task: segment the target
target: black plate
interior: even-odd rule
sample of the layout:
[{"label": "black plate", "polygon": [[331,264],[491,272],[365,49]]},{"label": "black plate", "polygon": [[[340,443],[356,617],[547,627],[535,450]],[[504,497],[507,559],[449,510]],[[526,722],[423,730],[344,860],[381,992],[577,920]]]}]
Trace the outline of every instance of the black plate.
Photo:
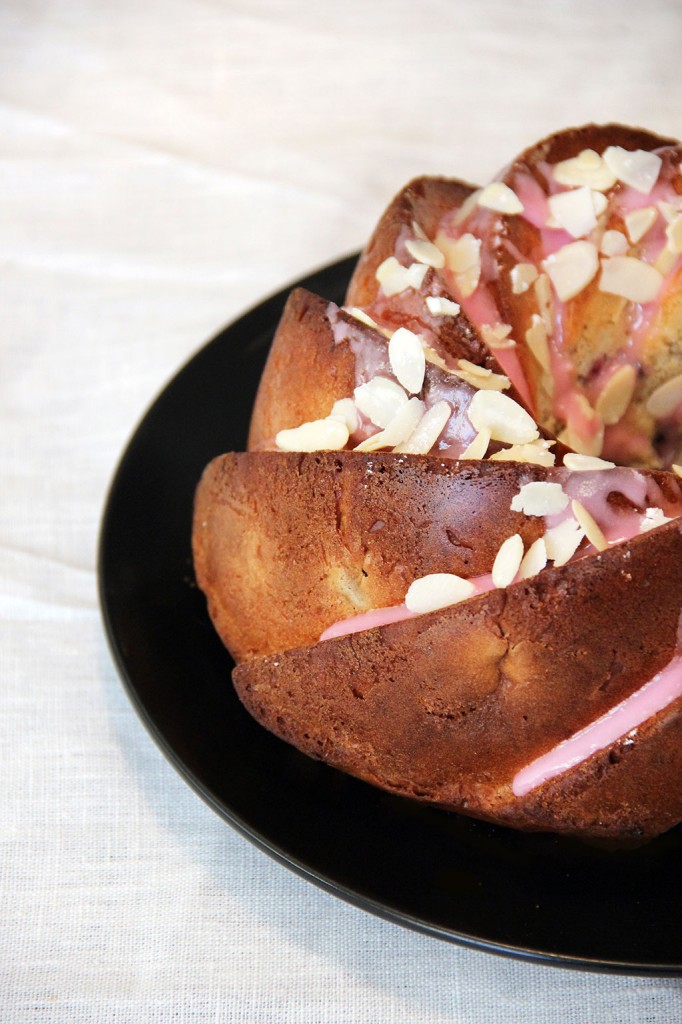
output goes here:
[{"label": "black plate", "polygon": [[[633,973],[682,973],[682,829],[676,829],[639,850],[615,853],[554,837],[528,835],[480,823],[387,794],[305,757],[258,726],[243,709],[230,685],[231,660],[211,628],[203,598],[193,582],[190,542],[193,491],[204,465],[217,453],[244,448],[250,411],[264,359],[287,294],[287,288],[230,325],[192,359],[160,395],[139,426],[120,463],[107,502],[100,542],[100,597],[111,648],[132,700],[156,741],[181,774],[216,811],[258,845],[313,882],[371,912],[438,937],[483,949],[569,966]],[[356,257],[348,257],[300,283],[340,303]]]}]

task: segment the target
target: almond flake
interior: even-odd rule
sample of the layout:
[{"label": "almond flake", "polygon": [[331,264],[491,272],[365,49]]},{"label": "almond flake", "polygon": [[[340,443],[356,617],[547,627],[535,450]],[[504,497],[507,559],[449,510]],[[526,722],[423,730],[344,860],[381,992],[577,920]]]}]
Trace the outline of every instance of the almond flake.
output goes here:
[{"label": "almond flake", "polygon": [[634,257],[624,256],[602,260],[602,271],[599,283],[599,289],[604,292],[621,296],[631,301],[639,303],[647,303],[655,299],[663,282],[663,278],[661,274],[656,268],[645,262]]},{"label": "almond flake", "polygon": [[459,456],[459,460],[484,460],[491,439],[490,435],[490,431],[486,429],[479,432],[474,439],[464,451]]},{"label": "almond flake", "polygon": [[516,215],[522,213],[524,208],[518,197],[510,187],[501,182],[493,182],[482,189],[478,196],[478,205],[494,211],[509,215]]},{"label": "almond flake", "polygon": [[649,397],[646,403],[647,412],[656,419],[664,419],[672,415],[682,402],[682,374],[678,374],[657,387]]},{"label": "almond flake", "polygon": [[455,276],[455,281],[463,297],[467,298],[474,292],[479,282],[481,269],[480,256],[481,240],[476,238],[471,234],[467,233],[455,240],[443,233],[439,233],[436,239],[436,246],[444,253],[446,266]]},{"label": "almond flake", "polygon": [[671,517],[666,517],[662,509],[657,507],[646,508],[644,517],[640,525],[640,532],[647,532],[655,528],[671,521]]},{"label": "almond flake", "polygon": [[601,193],[593,192],[587,185],[573,190],[557,193],[548,198],[548,207],[552,217],[558,226],[566,231],[575,238],[582,238],[595,228],[597,223],[597,207],[601,212],[604,208],[605,199]]},{"label": "almond flake", "polygon": [[556,514],[564,510],[569,502],[569,496],[564,492],[560,483],[543,481],[532,481],[521,486],[519,491],[512,500],[510,507],[512,511],[521,512],[528,516],[544,516]]},{"label": "almond flake", "polygon": [[641,150],[629,151],[617,146],[611,146],[606,149],[603,154],[604,163],[619,180],[639,192],[648,195],[653,188],[658,178],[662,162],[661,158],[654,153]]},{"label": "almond flake", "polygon": [[430,241],[421,239],[414,240],[406,240],[405,247],[410,255],[417,263],[436,268],[442,268],[445,264],[445,257],[442,251]]},{"label": "almond flake", "polygon": [[656,204],[661,214],[668,224],[674,220],[678,213],[678,207],[668,201],[660,201]]},{"label": "almond flake", "polygon": [[667,244],[666,244],[659,253],[654,265],[657,271],[664,276],[670,272],[678,261],[678,255],[671,250]]},{"label": "almond flake", "polygon": [[572,472],[601,471],[615,468],[615,463],[593,456],[589,456],[579,453],[571,453],[565,455],[563,461],[564,466]]},{"label": "almond flake", "polygon": [[375,330],[381,330],[377,324],[365,311],[358,307],[343,307],[344,311],[355,319]]},{"label": "almond flake", "polygon": [[407,403],[408,398],[403,389],[395,382],[383,377],[378,376],[354,389],[355,403],[360,412],[378,427],[385,428],[402,405]]},{"label": "almond flake", "polygon": [[382,262],[376,270],[375,277],[386,297],[391,297],[409,288],[418,290],[421,286],[428,267],[423,264],[412,264],[408,267],[402,266],[394,256],[390,256]]},{"label": "almond flake", "polygon": [[636,383],[637,375],[634,367],[630,365],[623,365],[618,368],[608,379],[598,396],[595,403],[595,411],[607,426],[614,425],[623,417],[632,399]]},{"label": "almond flake", "polygon": [[567,447],[572,449],[577,453],[596,457],[600,456],[603,448],[604,438],[604,426],[601,422],[593,434],[586,437],[578,431],[572,428],[570,424],[562,431],[558,435],[558,440]]},{"label": "almond flake", "polygon": [[447,373],[453,374],[454,372],[440,355],[430,346],[424,344],[424,352],[426,361]]},{"label": "almond flake", "polygon": [[408,439],[395,447],[394,451],[411,454],[428,454],[445,427],[450,417],[452,411],[450,405],[445,401],[439,401],[426,411]]},{"label": "almond flake", "polygon": [[409,394],[418,394],[421,390],[423,385],[425,372],[425,357],[423,345],[420,337],[406,328],[401,327],[396,330],[389,341],[388,350],[391,368],[398,381]]},{"label": "almond flake", "polygon": [[493,325],[483,324],[480,329],[482,338],[488,347],[492,349],[505,349],[515,347],[515,341],[509,337],[512,327],[508,324],[498,323]]},{"label": "almond flake", "polygon": [[627,238],[622,232],[615,230],[607,230],[602,237],[599,252],[607,256],[618,256],[627,254],[629,246]]},{"label": "almond flake", "polygon": [[281,430],[276,434],[275,442],[279,450],[293,452],[309,452],[327,450],[342,450],[348,442],[349,432],[345,423],[336,418],[328,418],[319,420],[306,422],[295,428]]},{"label": "almond flake", "polygon": [[461,308],[459,304],[444,297],[428,296],[425,301],[429,312],[434,316],[444,317],[455,316],[459,314]]},{"label": "almond flake", "polygon": [[592,280],[596,274],[599,266],[598,253],[595,245],[587,241],[577,241],[564,246],[543,261],[543,267],[549,276],[560,300],[567,301],[573,298],[583,290]]},{"label": "almond flake", "polygon": [[571,503],[572,512],[576,520],[589,540],[597,550],[602,551],[608,549],[608,543],[601,529],[592,516],[581,502],[574,499]]},{"label": "almond flake", "polygon": [[678,214],[668,225],[666,229],[667,246],[673,253],[678,254],[682,253],[682,214]]},{"label": "almond flake", "polygon": [[492,581],[495,587],[504,588],[511,584],[518,573],[524,553],[524,548],[521,536],[517,533],[505,540],[499,548],[492,567]]},{"label": "almond flake", "polygon": [[411,225],[413,234],[418,238],[424,241],[429,241],[428,236],[418,223],[413,219]]},{"label": "almond flake", "polygon": [[539,537],[531,545],[522,560],[518,573],[519,579],[526,579],[534,576],[544,569],[547,563],[547,552],[544,537]]},{"label": "almond flake", "polygon": [[674,464],[672,464],[671,468],[675,475],[676,475],[681,478],[682,478],[682,465]]},{"label": "almond flake", "polygon": [[598,191],[603,192],[611,188],[616,182],[616,177],[606,164],[600,155],[593,150],[585,149],[578,156],[557,163],[552,169],[554,179],[560,184],[567,186],[587,186]]},{"label": "almond flake", "polygon": [[655,206],[649,206],[632,211],[625,215],[624,220],[627,232],[631,242],[635,244],[640,241],[653,225],[657,218],[658,214]]},{"label": "almond flake", "polygon": [[559,567],[567,563],[574,554],[585,535],[584,531],[575,519],[569,518],[544,533],[544,540],[548,559],[554,562],[555,567]]},{"label": "almond flake", "polygon": [[526,330],[525,337],[526,343],[530,351],[536,360],[545,371],[551,372],[551,361],[546,328],[543,320],[538,314],[533,314],[531,318],[531,326]]},{"label": "almond flake", "polygon": [[352,398],[343,398],[335,402],[328,418],[338,418],[345,423],[349,431],[349,435],[354,433],[358,427],[358,416],[357,409]]},{"label": "almond flake", "polygon": [[400,407],[384,430],[366,439],[355,447],[354,451],[362,451],[369,452],[378,450],[382,448],[392,448],[409,438],[423,415],[425,410],[424,403],[417,398],[411,398],[408,402]]},{"label": "almond flake", "polygon": [[510,275],[511,284],[513,294],[517,295],[525,293],[538,276],[537,268],[532,263],[520,263],[511,268]]},{"label": "almond flake", "polygon": [[554,302],[549,279],[547,274],[543,273],[538,276],[533,285],[536,299],[538,303],[539,313],[542,319],[549,337],[553,334],[554,324]]},{"label": "almond flake", "polygon": [[492,390],[479,390],[473,397],[467,412],[468,418],[478,433],[486,428],[490,430],[492,439],[511,444],[523,444],[535,440],[540,434],[536,423],[523,407],[512,399],[498,391]]},{"label": "almond flake", "polygon": [[502,374],[495,374],[489,369],[474,363],[466,359],[458,359],[458,369],[454,373],[474,388],[484,390],[504,391],[510,387],[509,378]]},{"label": "almond flake", "polygon": [[475,585],[469,581],[453,574],[441,573],[433,573],[417,579],[410,585],[405,598],[405,604],[409,611],[419,614],[435,611],[458,603],[472,596],[475,592]]},{"label": "almond flake", "polygon": [[491,455],[488,461],[507,461],[551,467],[555,465],[555,458],[554,454],[544,448],[539,447],[534,443],[512,445],[510,448],[501,450]]}]

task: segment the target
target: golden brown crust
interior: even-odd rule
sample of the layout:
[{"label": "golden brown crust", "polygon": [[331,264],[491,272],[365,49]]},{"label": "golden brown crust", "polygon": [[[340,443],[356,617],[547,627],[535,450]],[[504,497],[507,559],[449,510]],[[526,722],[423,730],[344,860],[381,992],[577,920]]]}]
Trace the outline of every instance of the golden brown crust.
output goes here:
[{"label": "golden brown crust", "polygon": [[262,375],[252,414],[248,443],[249,450],[270,444],[278,431],[327,416],[336,400],[353,394],[355,378],[355,359],[348,346],[336,345],[328,313],[329,307],[335,305],[299,287],[293,291],[286,305]]},{"label": "golden brown crust", "polygon": [[218,633],[238,660],[316,642],[322,632],[335,622],[375,608],[401,604],[413,579],[434,572],[448,572],[469,577],[489,572],[500,544],[509,536],[519,531],[527,548],[543,531],[542,522],[511,511],[510,504],[522,481],[545,479],[548,473],[540,467],[515,464],[460,463],[416,455],[407,460],[382,452],[370,457],[355,452],[300,454],[271,452],[231,454],[217,458],[207,467],[197,490],[193,536],[195,571]]},{"label": "golden brown crust", "polygon": [[[670,806],[678,807],[680,787],[678,744],[680,700],[659,716],[634,740],[641,778],[619,784],[625,762],[596,755],[566,775],[562,782],[547,783],[525,798],[514,798],[510,786],[515,772],[630,694],[665,666],[675,652],[682,593],[682,540],[678,524],[671,524],[650,535],[557,570],[548,570],[532,579],[411,620],[242,664],[234,672],[235,687],[247,707],[264,725],[306,753],[389,790],[518,827],[605,837],[652,834],[671,825]],[[601,818],[594,803],[594,775],[611,776],[608,800],[611,811]],[[611,813],[620,793],[623,798],[620,816]],[[655,778],[659,787],[650,793],[648,784]]]}]

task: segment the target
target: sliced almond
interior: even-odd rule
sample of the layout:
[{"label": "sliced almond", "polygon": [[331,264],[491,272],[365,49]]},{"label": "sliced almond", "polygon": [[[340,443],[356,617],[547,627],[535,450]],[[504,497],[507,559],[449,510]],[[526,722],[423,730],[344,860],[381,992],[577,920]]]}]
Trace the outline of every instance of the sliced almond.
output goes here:
[{"label": "sliced almond", "polygon": [[454,372],[436,350],[429,346],[424,344],[424,350],[425,358],[427,362],[438,367],[445,372],[451,374]]},{"label": "sliced almond", "polygon": [[524,208],[516,193],[508,186],[501,182],[493,182],[482,189],[478,196],[478,205],[494,211],[509,215],[517,215],[523,212]]},{"label": "sliced almond", "polygon": [[623,417],[632,399],[636,384],[637,376],[635,368],[628,364],[620,367],[608,378],[595,403],[595,411],[607,426],[614,425]]},{"label": "sliced almond", "polygon": [[544,569],[547,563],[547,552],[544,538],[540,537],[535,540],[528,549],[522,560],[518,573],[519,579],[526,579],[534,576]]},{"label": "sliced almond", "polygon": [[674,253],[666,243],[659,254],[654,265],[656,270],[663,276],[667,275],[674,267],[678,260],[678,254]]},{"label": "sliced almond", "polygon": [[602,237],[599,252],[607,256],[618,256],[626,254],[629,247],[627,238],[622,232],[615,230],[607,230]]},{"label": "sliced almond", "polygon": [[610,146],[603,153],[603,161],[617,179],[641,193],[648,195],[653,188],[658,178],[662,164],[661,158],[654,153],[641,150],[629,151],[617,146]]},{"label": "sliced almond", "polygon": [[675,475],[676,475],[681,478],[682,478],[682,465],[674,464],[672,464],[671,468]]},{"label": "sliced almond", "polygon": [[550,282],[547,274],[543,273],[538,276],[533,285],[536,299],[537,300],[539,313],[542,318],[548,336],[552,336],[554,329],[554,302]]},{"label": "sliced almond", "polygon": [[439,401],[426,411],[408,439],[395,447],[394,451],[410,454],[428,454],[440,436],[450,417],[452,410],[449,404],[445,401]]},{"label": "sliced almond", "polygon": [[664,280],[661,274],[654,266],[633,257],[625,256],[602,260],[602,271],[599,283],[599,289],[604,292],[617,295],[638,303],[652,302],[656,297]]},{"label": "sliced almond", "polygon": [[360,412],[378,427],[385,428],[401,406],[407,403],[408,397],[403,389],[397,383],[381,376],[378,376],[354,389],[355,403]]},{"label": "sliced almond", "polygon": [[386,297],[391,297],[409,288],[417,290],[421,287],[425,275],[428,269],[427,265],[413,264],[408,267],[402,266],[394,256],[390,256],[380,264],[375,273],[375,277]]},{"label": "sliced almond", "polygon": [[548,208],[555,223],[577,239],[587,235],[597,226],[597,209],[603,211],[605,200],[601,193],[596,193],[586,186],[572,190],[556,193],[548,198]]},{"label": "sliced almond", "polygon": [[410,394],[418,394],[422,389],[424,380],[426,363],[423,344],[419,336],[406,328],[402,327],[395,331],[389,341],[388,350],[391,368],[400,385]]},{"label": "sliced almond", "polygon": [[615,185],[617,179],[598,153],[590,149],[582,151],[578,156],[562,161],[553,166],[552,171],[554,179],[560,184],[567,186],[587,186],[601,192],[606,191]]},{"label": "sliced almond", "polygon": [[656,207],[652,206],[648,206],[630,212],[625,215],[624,220],[627,232],[631,242],[635,244],[640,241],[653,225],[657,219],[658,213]]},{"label": "sliced almond", "polygon": [[682,373],[669,379],[655,389],[646,402],[646,410],[656,419],[664,419],[672,415],[682,402]]},{"label": "sliced almond", "polygon": [[345,312],[357,320],[375,330],[381,330],[377,324],[365,311],[358,307],[343,307]]},{"label": "sliced almond", "polygon": [[679,207],[670,202],[661,200],[656,203],[657,207],[661,214],[668,224],[674,220],[678,213]]},{"label": "sliced almond", "polygon": [[348,442],[349,434],[347,426],[340,418],[329,418],[319,420],[306,422],[295,428],[281,430],[276,434],[275,443],[280,451],[299,452],[309,452],[327,450],[342,450]]},{"label": "sliced almond", "polygon": [[517,295],[525,293],[528,289],[538,277],[538,272],[536,266],[530,263],[520,263],[511,268],[510,275],[511,286],[513,294]]},{"label": "sliced almond", "polygon": [[538,465],[550,467],[555,465],[555,455],[546,449],[539,447],[534,443],[512,445],[510,448],[503,449],[493,454],[489,457],[489,461],[507,461]]},{"label": "sliced almond", "polygon": [[592,456],[572,452],[565,455],[563,461],[564,466],[572,472],[581,472],[606,470],[615,468],[615,463]]},{"label": "sliced almond", "polygon": [[464,234],[454,240],[446,235],[439,233],[435,243],[444,254],[446,267],[455,274],[459,274],[480,265],[480,258],[481,240],[469,233]]},{"label": "sliced almond", "polygon": [[459,314],[461,308],[459,304],[444,297],[428,296],[425,301],[428,309],[432,316],[445,317],[455,316]]},{"label": "sliced almond", "polygon": [[428,237],[417,221],[413,220],[411,225],[413,234],[418,238],[424,241],[429,241]]},{"label": "sliced almond", "polygon": [[479,366],[465,359],[459,359],[458,368],[455,372],[462,379],[476,389],[500,391],[507,390],[510,386],[509,378],[501,374],[495,374],[488,368]]},{"label": "sliced almond", "polygon": [[340,418],[346,425],[349,431],[349,435],[354,433],[358,427],[358,412],[354,401],[350,398],[343,398],[335,402],[332,408],[329,418]]},{"label": "sliced almond", "polygon": [[409,611],[419,614],[423,614],[456,604],[472,596],[475,592],[475,585],[468,580],[453,574],[441,573],[434,573],[417,579],[411,584],[406,594],[405,603]]},{"label": "sliced almond", "polygon": [[492,567],[492,581],[495,587],[504,588],[511,584],[518,573],[524,554],[524,548],[521,536],[517,533],[506,539],[499,548]]},{"label": "sliced almond", "polygon": [[355,447],[355,451],[371,452],[386,448],[392,448],[409,438],[424,414],[425,408],[424,403],[416,398],[411,398],[407,403],[401,406],[388,424],[385,429],[366,439]]},{"label": "sliced almond", "polygon": [[646,508],[645,515],[640,524],[640,532],[647,532],[655,528],[671,521],[671,518],[666,516],[661,508],[656,507]]},{"label": "sliced almond", "polygon": [[404,245],[408,252],[417,263],[438,269],[442,268],[445,264],[445,257],[443,253],[436,245],[429,241],[420,238],[415,240],[407,240]]},{"label": "sliced almond", "polygon": [[601,529],[592,516],[580,501],[574,499],[571,503],[572,512],[576,520],[589,540],[597,550],[602,551],[607,549],[608,543]]},{"label": "sliced almond", "polygon": [[482,338],[488,347],[492,349],[503,349],[515,347],[515,341],[510,338],[511,330],[511,325],[502,323],[492,324],[483,324],[480,329]]},{"label": "sliced almond", "polygon": [[527,412],[517,402],[498,391],[488,390],[478,390],[472,399],[467,414],[470,421],[478,432],[489,428],[492,439],[511,444],[522,444],[535,440],[539,435],[537,424]]},{"label": "sliced almond", "polygon": [[489,430],[483,430],[478,433],[474,439],[458,458],[461,460],[484,460],[491,439]]},{"label": "sliced almond", "polygon": [[533,314],[531,318],[531,326],[526,330],[525,337],[526,343],[532,355],[544,370],[551,374],[551,359],[547,335],[547,331],[543,320],[538,314]]},{"label": "sliced almond", "polygon": [[512,511],[521,512],[529,516],[547,516],[561,512],[567,507],[569,500],[560,483],[544,481],[532,481],[521,486],[519,491],[512,500],[510,507]]},{"label": "sliced almond", "polygon": [[555,567],[559,567],[567,563],[575,553],[585,535],[584,531],[575,519],[571,518],[565,520],[556,526],[545,532],[544,539],[548,559],[554,562]]},{"label": "sliced almond", "polygon": [[682,214],[678,214],[668,225],[666,229],[667,244],[672,253],[678,254],[682,253]]},{"label": "sliced almond", "polygon": [[578,241],[568,244],[546,258],[543,262],[543,267],[549,276],[560,300],[567,301],[579,294],[592,280],[596,274],[599,267],[598,253],[595,245],[587,241]]},{"label": "sliced almond", "polygon": [[577,453],[596,457],[600,456],[603,448],[604,436],[604,426],[603,423],[591,434],[587,437],[568,425],[558,434],[558,440],[567,447],[572,449]]}]

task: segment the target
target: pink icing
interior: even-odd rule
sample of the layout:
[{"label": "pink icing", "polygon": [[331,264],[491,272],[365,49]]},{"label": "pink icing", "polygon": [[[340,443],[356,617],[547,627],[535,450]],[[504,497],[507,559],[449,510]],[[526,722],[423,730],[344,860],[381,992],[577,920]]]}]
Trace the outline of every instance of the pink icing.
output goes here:
[{"label": "pink icing", "polygon": [[637,728],[682,696],[682,654],[676,654],[664,669],[622,702],[525,767],[513,777],[512,789],[515,796],[522,797],[547,781],[566,772]]},{"label": "pink icing", "polygon": [[[419,614],[409,611],[404,603],[400,605],[381,608],[362,613],[334,623],[321,634],[320,641],[328,640],[345,635],[349,635],[358,632],[413,618]],[[475,587],[474,595],[494,589],[491,574],[485,574],[477,577],[473,577],[469,580]]]}]

